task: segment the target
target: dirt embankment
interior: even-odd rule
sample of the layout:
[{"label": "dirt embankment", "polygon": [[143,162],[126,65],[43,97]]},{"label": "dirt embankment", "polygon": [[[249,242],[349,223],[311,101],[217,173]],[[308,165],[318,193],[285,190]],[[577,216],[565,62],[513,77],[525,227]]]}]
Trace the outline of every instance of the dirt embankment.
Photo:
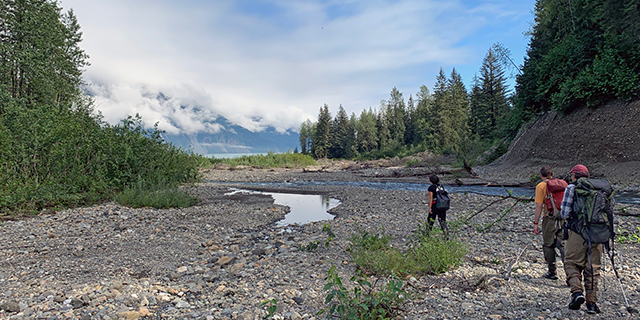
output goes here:
[{"label": "dirt embankment", "polygon": [[551,112],[542,116],[529,126],[523,128],[511,145],[507,153],[490,165],[477,169],[478,172],[488,178],[506,178],[528,180],[530,175],[537,173],[541,165],[551,165],[557,175],[566,174],[573,165],[580,163],[586,165],[594,176],[604,177],[620,187],[627,189],[637,189],[640,182],[640,130],[638,125],[640,121],[640,100],[630,103],[614,102],[597,109],[582,109],[568,115]]}]

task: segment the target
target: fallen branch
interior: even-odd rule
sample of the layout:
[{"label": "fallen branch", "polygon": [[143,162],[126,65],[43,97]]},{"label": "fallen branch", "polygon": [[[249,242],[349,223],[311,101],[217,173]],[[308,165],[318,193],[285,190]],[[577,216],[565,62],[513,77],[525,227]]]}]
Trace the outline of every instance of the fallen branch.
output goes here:
[{"label": "fallen branch", "polygon": [[517,256],[515,261],[508,269],[504,276],[505,281],[506,280],[510,280],[512,270],[515,267],[523,253],[525,252],[526,248],[527,247],[524,247]]}]

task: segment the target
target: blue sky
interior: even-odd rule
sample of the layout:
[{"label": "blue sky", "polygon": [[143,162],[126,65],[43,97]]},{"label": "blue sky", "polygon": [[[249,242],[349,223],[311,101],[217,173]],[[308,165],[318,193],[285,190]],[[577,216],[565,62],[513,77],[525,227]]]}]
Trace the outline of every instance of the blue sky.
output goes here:
[{"label": "blue sky", "polygon": [[[326,103],[334,116],[341,104],[349,114],[379,107],[381,99],[387,99],[392,88],[397,87],[407,99],[425,85],[431,90],[440,68],[449,74],[454,66],[461,75],[468,89],[492,43],[501,42],[512,52],[512,57],[519,65],[523,61],[529,38],[524,35],[533,21],[534,0],[473,1],[387,0],[242,0],[238,1],[110,0],[61,0],[62,8],[74,10],[84,33],[82,46],[89,55],[91,64],[84,75],[97,107],[109,122],[114,123],[127,116],[139,113],[149,128],[156,122],[170,133],[216,132],[222,128],[207,121],[221,116],[252,131],[259,131],[270,125],[280,131],[298,128],[303,120],[316,118],[320,107]],[[169,99],[155,99],[160,91]]]}]

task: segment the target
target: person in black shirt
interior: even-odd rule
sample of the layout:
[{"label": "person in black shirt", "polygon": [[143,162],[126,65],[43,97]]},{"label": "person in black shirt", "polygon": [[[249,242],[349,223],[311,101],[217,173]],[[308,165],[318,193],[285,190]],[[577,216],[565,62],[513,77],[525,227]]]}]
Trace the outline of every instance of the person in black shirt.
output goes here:
[{"label": "person in black shirt", "polygon": [[446,221],[446,210],[436,208],[436,193],[438,190],[438,188],[444,188],[439,184],[440,178],[436,175],[432,175],[428,178],[432,184],[428,188],[429,207],[428,224],[430,231],[437,217],[440,225],[444,233],[447,234],[449,230]]}]

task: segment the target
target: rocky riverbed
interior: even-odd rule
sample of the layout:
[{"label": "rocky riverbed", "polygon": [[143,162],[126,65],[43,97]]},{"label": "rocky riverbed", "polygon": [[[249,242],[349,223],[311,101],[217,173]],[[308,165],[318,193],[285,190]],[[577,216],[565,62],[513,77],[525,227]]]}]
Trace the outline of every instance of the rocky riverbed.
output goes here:
[{"label": "rocky riverbed", "polygon": [[[201,200],[197,206],[181,209],[127,208],[111,202],[87,208],[75,208],[24,219],[0,222],[0,319],[262,319],[267,313],[261,301],[275,299],[277,303],[276,317],[283,319],[320,319],[316,314],[324,305],[326,276],[330,266],[335,266],[346,284],[356,270],[346,249],[351,235],[363,230],[377,230],[381,227],[393,238],[393,246],[404,249],[413,232],[427,217],[425,194],[420,192],[379,190],[346,186],[310,186],[282,191],[326,194],[341,201],[341,205],[332,209],[333,220],[277,228],[275,222],[283,218],[290,208],[274,204],[271,197],[259,194],[226,194],[240,182],[277,182],[303,180],[326,181],[387,181],[394,178],[372,171],[316,170],[310,173],[295,169],[247,170],[207,170],[203,177],[218,184],[204,183],[185,188]],[[562,270],[557,281],[540,278],[546,270],[541,251],[541,237],[532,233],[534,203],[509,199],[495,204],[461,225],[458,236],[470,248],[461,267],[443,274],[413,277],[404,280],[414,297],[403,308],[400,319],[629,319],[619,285],[607,260],[599,294],[602,315],[593,316],[567,308],[569,293]],[[617,264],[629,302],[636,308],[640,307],[640,244],[616,244]],[[449,223],[464,219],[499,198],[472,194],[451,194],[452,207],[448,214]],[[297,250],[315,241],[325,242],[328,234],[321,230],[327,223],[336,237],[327,246],[320,246],[314,251]],[[639,218],[618,216],[616,223],[622,229],[633,231],[640,227]],[[638,207],[628,206],[623,209],[629,213],[639,213]],[[417,173],[412,179],[425,183],[426,178]],[[513,266],[507,280],[504,275]],[[487,231],[480,230],[494,223]]]}]

